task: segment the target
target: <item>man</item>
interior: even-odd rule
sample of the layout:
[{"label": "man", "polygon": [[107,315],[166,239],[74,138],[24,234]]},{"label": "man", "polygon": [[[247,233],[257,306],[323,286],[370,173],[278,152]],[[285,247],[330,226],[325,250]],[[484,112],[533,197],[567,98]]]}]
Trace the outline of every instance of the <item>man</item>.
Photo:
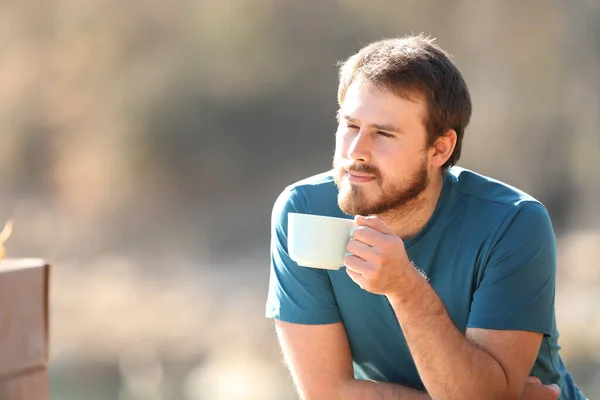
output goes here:
[{"label": "man", "polygon": [[[505,184],[455,166],[460,156],[463,136],[471,114],[471,102],[466,83],[445,52],[430,39],[421,35],[371,43],[341,66],[338,95],[339,109],[333,170],[286,187],[274,205],[272,220],[272,265],[266,316],[274,319],[279,341],[300,396],[305,400],[400,399],[558,399],[584,399],[559,357],[554,312],[556,258],[554,233],[546,209],[532,197]],[[287,254],[287,214],[293,212],[340,217],[355,216],[356,227],[343,268],[332,271],[297,266]]]}]

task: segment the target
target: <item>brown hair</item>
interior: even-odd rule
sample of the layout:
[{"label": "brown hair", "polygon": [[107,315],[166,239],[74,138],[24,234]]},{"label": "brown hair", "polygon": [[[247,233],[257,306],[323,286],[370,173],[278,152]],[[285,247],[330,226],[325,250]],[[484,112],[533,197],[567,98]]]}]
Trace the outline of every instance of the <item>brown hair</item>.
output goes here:
[{"label": "brown hair", "polygon": [[454,151],[443,167],[447,168],[455,164],[460,159],[463,135],[470,119],[472,106],[468,88],[460,72],[450,59],[449,55],[435,43],[433,39],[421,34],[420,35],[377,41],[366,46],[341,64],[339,74],[338,103],[343,103],[347,90],[351,83],[358,79],[363,79],[370,83],[393,92],[404,99],[413,100],[422,96],[425,100],[427,112],[425,124],[428,136],[428,146],[433,145],[436,139],[452,128],[457,133],[457,141]]}]

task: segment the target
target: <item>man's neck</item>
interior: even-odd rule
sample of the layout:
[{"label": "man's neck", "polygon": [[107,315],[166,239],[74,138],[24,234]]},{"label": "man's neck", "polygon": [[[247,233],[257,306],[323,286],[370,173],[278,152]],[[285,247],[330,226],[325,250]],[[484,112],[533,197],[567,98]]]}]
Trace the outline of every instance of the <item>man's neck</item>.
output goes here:
[{"label": "man's neck", "polygon": [[391,229],[404,240],[411,238],[420,232],[425,226],[434,212],[440,196],[443,184],[443,173],[431,175],[429,184],[425,190],[419,194],[419,196],[400,208],[396,208],[378,216]]}]

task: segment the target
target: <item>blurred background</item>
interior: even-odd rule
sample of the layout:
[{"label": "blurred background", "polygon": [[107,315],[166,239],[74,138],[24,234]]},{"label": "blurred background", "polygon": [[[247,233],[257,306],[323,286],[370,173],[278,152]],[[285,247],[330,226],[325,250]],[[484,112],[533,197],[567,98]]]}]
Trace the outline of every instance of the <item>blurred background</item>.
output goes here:
[{"label": "blurred background", "polygon": [[58,0],[42,2],[7,0],[0,2],[0,221],[15,218],[14,234],[7,244],[8,257],[42,256],[54,264],[51,299],[51,383],[53,400],[290,400],[296,398],[269,320],[263,318],[269,268],[269,220],[272,203],[287,184],[330,168],[334,142],[337,78],[336,64],[372,40],[425,31],[454,56],[469,85],[474,103],[474,116],[466,135],[461,165],[517,186],[545,202],[554,221],[559,247],[557,314],[562,354],[575,379],[591,399],[600,397],[600,50],[600,1],[594,0],[504,2],[499,0],[364,1],[332,0],[302,2],[263,0]]}]

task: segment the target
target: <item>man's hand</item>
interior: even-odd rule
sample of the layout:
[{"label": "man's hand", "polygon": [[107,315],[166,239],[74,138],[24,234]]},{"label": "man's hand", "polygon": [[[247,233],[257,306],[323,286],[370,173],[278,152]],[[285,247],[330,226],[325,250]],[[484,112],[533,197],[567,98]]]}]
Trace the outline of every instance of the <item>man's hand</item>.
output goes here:
[{"label": "man's hand", "polygon": [[560,389],[557,385],[553,384],[547,385],[543,385],[538,377],[531,376],[526,379],[524,388],[520,398],[520,400],[557,400],[560,395]]},{"label": "man's hand", "polygon": [[413,267],[408,257],[402,239],[393,232],[385,223],[375,216],[356,216],[355,221],[357,225],[353,237],[346,248],[350,254],[345,257],[346,270],[351,279],[363,289],[372,293],[384,295],[396,292],[401,287],[407,269]]}]

